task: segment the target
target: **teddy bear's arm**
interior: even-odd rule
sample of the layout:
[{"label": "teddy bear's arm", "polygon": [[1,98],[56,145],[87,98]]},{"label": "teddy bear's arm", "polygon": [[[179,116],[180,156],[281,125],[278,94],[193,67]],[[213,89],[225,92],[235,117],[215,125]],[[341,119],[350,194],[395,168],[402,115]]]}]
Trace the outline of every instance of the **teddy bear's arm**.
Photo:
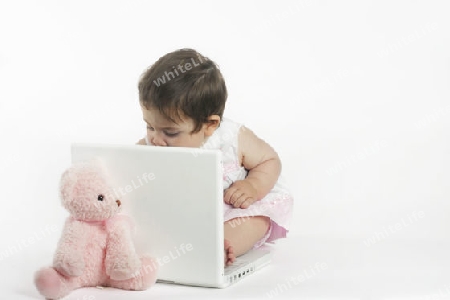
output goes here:
[{"label": "teddy bear's arm", "polygon": [[54,256],[53,265],[58,271],[64,275],[73,277],[82,275],[85,266],[83,254],[86,243],[86,229],[83,223],[68,217],[66,222]]},{"label": "teddy bear's arm", "polygon": [[135,273],[139,271],[141,264],[140,260],[136,252],[132,238],[131,229],[131,220],[125,216],[116,216],[109,221],[107,226],[108,228],[108,240],[105,261],[106,273],[111,279],[118,280],[123,280],[128,279],[136,275]]}]

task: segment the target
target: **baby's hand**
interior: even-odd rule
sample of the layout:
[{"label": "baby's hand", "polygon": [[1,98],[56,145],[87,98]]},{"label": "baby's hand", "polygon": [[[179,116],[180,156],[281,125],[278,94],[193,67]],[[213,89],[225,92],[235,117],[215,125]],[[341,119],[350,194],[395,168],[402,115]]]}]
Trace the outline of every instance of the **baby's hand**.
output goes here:
[{"label": "baby's hand", "polygon": [[228,204],[232,205],[236,208],[241,208],[246,209],[252,204],[257,201],[257,192],[255,188],[246,180],[238,180],[233,183],[229,188],[225,190],[224,195],[224,202]]},{"label": "baby's hand", "polygon": [[141,139],[135,144],[138,145],[147,145],[146,141],[144,140],[146,139]]}]

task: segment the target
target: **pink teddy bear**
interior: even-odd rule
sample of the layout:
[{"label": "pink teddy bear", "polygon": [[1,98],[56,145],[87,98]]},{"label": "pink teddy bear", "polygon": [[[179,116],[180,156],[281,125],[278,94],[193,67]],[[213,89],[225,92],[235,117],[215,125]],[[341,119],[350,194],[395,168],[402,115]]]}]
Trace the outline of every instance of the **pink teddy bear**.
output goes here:
[{"label": "pink teddy bear", "polygon": [[132,239],[132,223],[129,218],[118,214],[122,202],[112,197],[112,189],[111,182],[103,165],[99,159],[88,162],[74,164],[62,174],[60,185],[60,194],[62,205],[72,214],[67,218],[53,261],[53,267],[43,268],[35,273],[35,284],[39,292],[48,299],[60,299],[76,288],[101,286],[112,287],[128,290],[144,290],[155,284],[157,271],[154,267],[158,264],[149,256],[138,257]]}]

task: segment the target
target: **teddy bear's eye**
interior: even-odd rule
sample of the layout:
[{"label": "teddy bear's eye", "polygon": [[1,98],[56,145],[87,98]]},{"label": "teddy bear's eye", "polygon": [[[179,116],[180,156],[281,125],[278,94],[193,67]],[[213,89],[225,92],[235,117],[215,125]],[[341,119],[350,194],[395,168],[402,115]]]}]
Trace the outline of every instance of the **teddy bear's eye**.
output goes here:
[{"label": "teddy bear's eye", "polygon": [[99,196],[98,194],[98,201],[103,201],[104,197],[101,193]]}]

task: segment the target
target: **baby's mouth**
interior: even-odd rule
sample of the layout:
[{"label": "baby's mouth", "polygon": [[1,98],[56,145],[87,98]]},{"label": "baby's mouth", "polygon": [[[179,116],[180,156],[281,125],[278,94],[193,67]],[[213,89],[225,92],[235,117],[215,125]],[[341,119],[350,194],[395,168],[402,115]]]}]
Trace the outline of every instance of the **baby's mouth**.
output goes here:
[{"label": "baby's mouth", "polygon": [[120,200],[116,200],[116,202],[118,206],[119,208],[121,204],[121,201]]}]

